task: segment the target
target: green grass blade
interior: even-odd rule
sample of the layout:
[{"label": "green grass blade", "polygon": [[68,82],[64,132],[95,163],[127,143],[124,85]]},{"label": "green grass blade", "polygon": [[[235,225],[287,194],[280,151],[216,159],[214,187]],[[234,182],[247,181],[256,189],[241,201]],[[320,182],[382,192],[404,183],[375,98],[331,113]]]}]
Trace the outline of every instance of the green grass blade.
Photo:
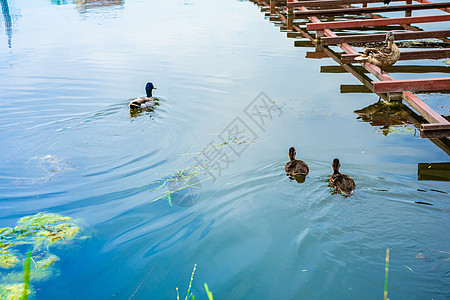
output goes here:
[{"label": "green grass blade", "polygon": [[194,276],[194,275],[196,268],[196,264],[194,264],[194,267],[192,272],[190,281],[186,297],[185,296],[185,300],[188,300],[188,296],[189,297],[192,284]]},{"label": "green grass blade", "polygon": [[389,262],[389,249],[386,249],[386,258],[385,275],[384,293],[384,300],[387,300],[387,294],[388,294],[387,290],[388,280]]},{"label": "green grass blade", "polygon": [[26,300],[28,299],[28,295],[30,278],[31,257],[31,252],[29,251],[27,255],[27,257],[24,264],[24,286],[22,295],[21,300]]},{"label": "green grass blade", "polygon": [[204,283],[204,286],[209,300],[213,300],[213,296],[212,291],[211,293],[208,287],[207,283]]}]

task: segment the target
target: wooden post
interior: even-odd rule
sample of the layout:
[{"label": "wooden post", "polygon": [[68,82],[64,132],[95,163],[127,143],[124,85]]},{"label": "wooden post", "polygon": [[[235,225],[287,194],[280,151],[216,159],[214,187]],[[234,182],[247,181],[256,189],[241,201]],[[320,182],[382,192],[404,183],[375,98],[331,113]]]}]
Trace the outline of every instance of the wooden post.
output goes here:
[{"label": "wooden post", "polygon": [[[293,8],[288,6],[287,11],[287,29],[288,31],[292,31],[293,29],[293,23],[294,17]],[[287,4],[288,3],[294,2],[294,0],[287,0]]]},{"label": "wooden post", "polygon": [[[412,15],[412,10],[405,10],[405,17],[411,17]],[[409,5],[413,4],[412,3],[412,0],[406,0],[406,4]]]},{"label": "wooden post", "polygon": [[275,14],[275,0],[270,0],[270,14],[272,14],[270,15]]}]

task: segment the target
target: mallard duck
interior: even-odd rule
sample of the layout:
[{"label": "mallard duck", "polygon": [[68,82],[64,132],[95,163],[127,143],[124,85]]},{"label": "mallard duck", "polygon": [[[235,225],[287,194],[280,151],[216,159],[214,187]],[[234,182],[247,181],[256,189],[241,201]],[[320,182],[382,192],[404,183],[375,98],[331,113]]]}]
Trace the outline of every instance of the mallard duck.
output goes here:
[{"label": "mallard duck", "polygon": [[377,66],[381,69],[382,73],[384,73],[382,69],[386,67],[392,66],[394,64],[399,60],[400,56],[400,52],[398,48],[394,42],[394,37],[391,31],[386,34],[386,38],[385,43],[388,45],[386,46],[375,48],[366,48],[364,54],[361,55],[355,58],[355,60],[360,61],[366,61]]},{"label": "mallard duck", "polygon": [[305,177],[308,173],[309,169],[307,165],[304,161],[295,159],[296,153],[295,147],[291,147],[289,150],[288,155],[290,160],[285,166],[285,171],[290,175],[295,177],[296,176],[301,176]]},{"label": "mallard duck", "polygon": [[343,174],[339,173],[340,163],[339,159],[335,158],[332,163],[333,174],[331,176],[329,180],[329,185],[335,189],[336,191],[340,192],[345,195],[350,195],[354,193],[354,190],[356,186],[355,183],[348,175]]},{"label": "mallard duck", "polygon": [[129,108],[132,109],[141,109],[150,108],[154,106],[157,99],[156,98],[152,96],[152,90],[157,88],[153,86],[152,82],[148,82],[145,88],[147,97],[140,97],[133,99],[132,98],[129,104]]}]

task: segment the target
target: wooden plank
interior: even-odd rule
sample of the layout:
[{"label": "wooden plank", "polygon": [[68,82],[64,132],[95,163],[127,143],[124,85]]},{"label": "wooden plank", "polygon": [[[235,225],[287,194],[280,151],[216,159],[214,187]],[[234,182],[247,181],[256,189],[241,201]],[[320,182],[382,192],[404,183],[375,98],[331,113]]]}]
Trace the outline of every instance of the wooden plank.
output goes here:
[{"label": "wooden plank", "polygon": [[376,81],[372,82],[373,86],[373,93],[386,93],[408,91],[436,91],[450,89],[450,77],[445,78],[440,78],[418,79],[405,80],[383,81]]},{"label": "wooden plank", "polygon": [[[322,37],[320,40],[323,45],[334,45],[342,43],[359,43],[380,42],[385,40],[386,34],[360,34],[356,35],[349,35],[334,37]],[[434,30],[432,31],[417,31],[401,32],[397,32],[393,33],[395,41],[406,40],[418,39],[435,38],[439,38],[450,37],[450,30]]]},{"label": "wooden plank", "polygon": [[[438,130],[436,131],[420,131],[420,137],[423,138],[435,139],[438,138],[445,138],[450,137],[450,130]],[[444,148],[443,150],[445,151]]]},{"label": "wooden plank", "polygon": [[440,123],[445,124],[449,122],[443,117],[439,114],[433,110],[425,103],[414,94],[412,92],[408,91],[404,91],[403,93],[404,101],[409,105],[416,111],[425,118],[428,122],[433,123]]},{"label": "wooden plank", "polygon": [[[450,49],[425,49],[423,50],[401,51],[399,60],[408,60],[429,59],[437,59],[450,58]],[[360,62],[353,59],[361,54],[342,54],[341,57],[342,63],[346,64]]]},{"label": "wooden plank", "polygon": [[[385,68],[384,71],[388,73],[415,73],[419,74],[424,73],[442,73],[446,74],[450,73],[450,67],[444,66],[433,66],[411,65],[400,65],[398,66],[393,66]],[[346,73],[346,70],[340,66],[320,66],[320,73]],[[369,72],[362,67],[358,66],[356,68],[362,72]]]},{"label": "wooden plank", "polygon": [[332,16],[340,15],[363,14],[368,13],[391,12],[409,10],[407,11],[418,10],[426,10],[431,9],[446,8],[450,7],[450,2],[443,2],[441,3],[415,4],[391,6],[366,7],[360,8],[349,8],[327,9],[303,11],[294,11],[295,17],[317,16],[334,15]]},{"label": "wooden plank", "polygon": [[[380,0],[314,0],[310,1],[300,1],[287,3],[287,7],[289,8],[302,7],[320,7],[333,6],[346,5],[357,4],[364,3],[362,4],[373,3],[379,3],[382,1]],[[399,1],[403,2],[406,0],[391,0],[391,2],[397,2],[395,1],[401,2]]]},{"label": "wooden plank", "polygon": [[340,93],[344,94],[345,93],[372,93],[372,91],[365,86],[363,85],[340,85]]},{"label": "wooden plank", "polygon": [[431,123],[429,124],[421,124],[420,130],[424,131],[439,130],[450,130],[450,123],[445,124],[439,123]]},{"label": "wooden plank", "polygon": [[312,59],[319,59],[328,58],[330,57],[326,54],[328,53],[322,52],[306,52],[306,56],[304,57]]},{"label": "wooden plank", "polygon": [[450,14],[446,14],[444,15],[423,16],[413,17],[387,18],[379,19],[354,20],[348,21],[325,22],[317,23],[307,23],[307,30],[322,30],[326,29],[347,28],[354,28],[372,26],[396,25],[401,24],[426,23],[450,21]]}]

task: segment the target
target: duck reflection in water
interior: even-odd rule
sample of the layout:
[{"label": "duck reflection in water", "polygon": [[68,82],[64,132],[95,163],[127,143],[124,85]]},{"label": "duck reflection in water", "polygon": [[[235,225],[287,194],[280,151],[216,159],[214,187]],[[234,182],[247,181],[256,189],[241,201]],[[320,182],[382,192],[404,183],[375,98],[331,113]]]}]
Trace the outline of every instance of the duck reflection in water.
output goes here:
[{"label": "duck reflection in water", "polygon": [[408,109],[404,104],[400,103],[387,103],[381,100],[364,108],[359,110],[353,111],[358,115],[357,119],[361,119],[362,121],[370,123],[373,126],[382,126],[381,131],[386,137],[390,132],[390,126],[397,125],[406,125],[415,123]]},{"label": "duck reflection in water", "polygon": [[305,182],[305,179],[309,172],[309,169],[307,165],[304,161],[295,159],[296,153],[295,147],[291,147],[288,152],[288,156],[290,160],[285,166],[285,170],[287,174],[291,180],[295,180],[299,183],[301,183]]}]

